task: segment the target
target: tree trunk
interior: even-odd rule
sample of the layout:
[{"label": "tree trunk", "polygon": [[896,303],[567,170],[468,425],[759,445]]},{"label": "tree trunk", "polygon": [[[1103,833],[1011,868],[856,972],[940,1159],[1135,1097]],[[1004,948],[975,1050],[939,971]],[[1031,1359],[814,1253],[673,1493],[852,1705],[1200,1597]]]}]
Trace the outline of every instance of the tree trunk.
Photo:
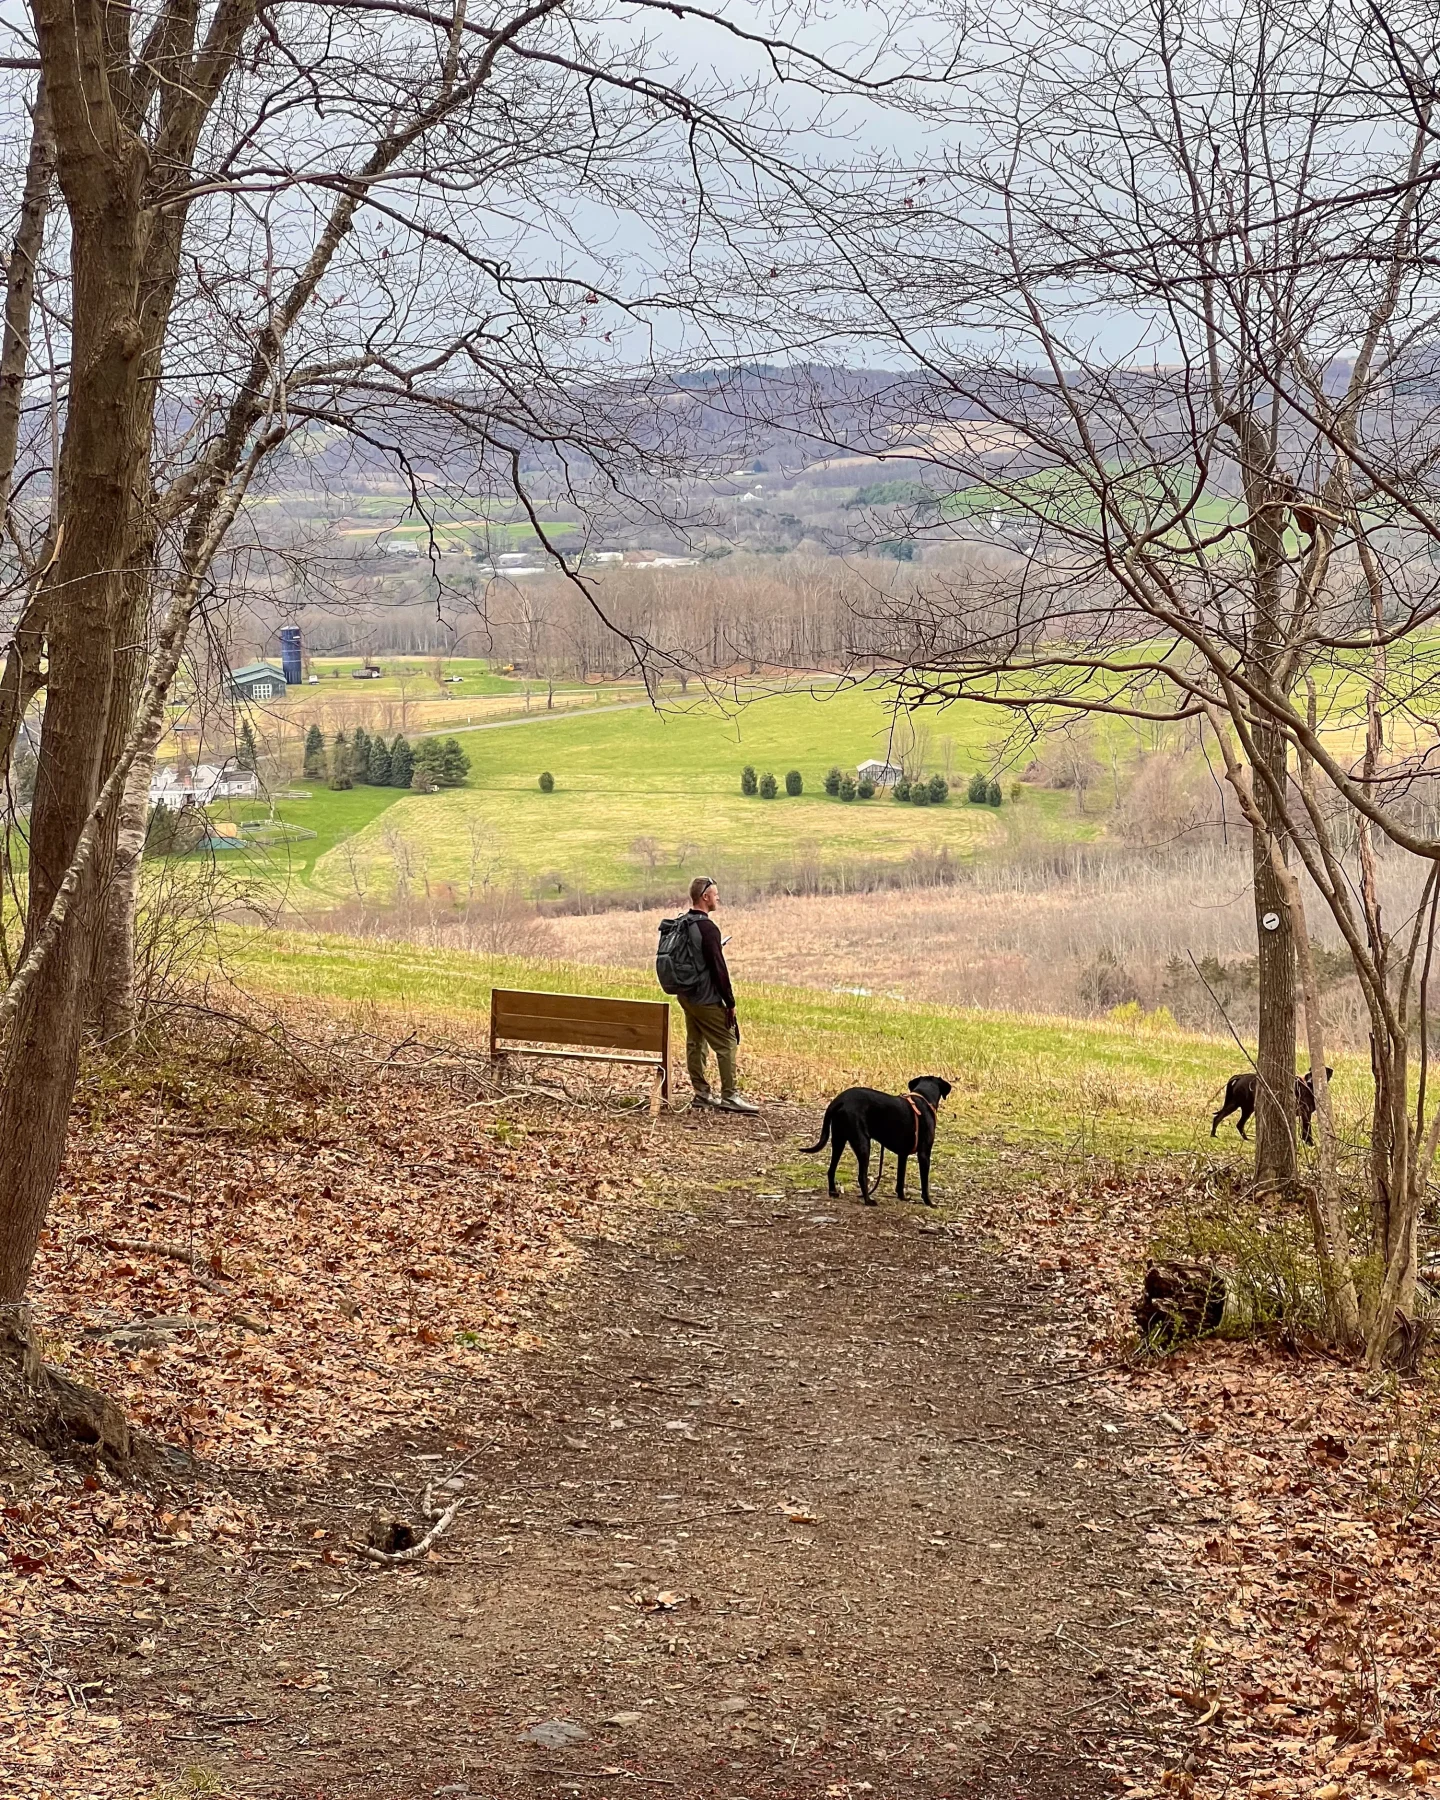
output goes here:
[{"label": "tree trunk", "polygon": [[[35,11],[56,135],[59,177],[70,214],[73,321],[70,388],[59,470],[56,549],[46,577],[49,633],[46,713],[31,824],[26,948],[43,930],[98,792],[123,604],[125,559],[134,542],[133,511],[150,438],[137,296],[145,243],[140,198],[146,163],[143,147],[117,124],[100,75],[99,21],[57,1]],[[62,1156],[78,1061],[92,881],[82,880],[66,920],[20,1001],[8,1039],[0,1091],[0,1305],[20,1303]]]},{"label": "tree trunk", "polygon": [[148,794],[155,761],[154,745],[136,755],[119,803],[108,865],[108,879],[101,890],[101,904],[92,965],[91,997],[95,1027],[103,1043],[113,1044],[133,1042],[139,1023],[140,992],[136,960],[136,918],[149,809]]},{"label": "tree trunk", "polygon": [[[149,745],[136,757],[124,788],[105,819],[95,856],[94,927],[90,941],[85,1012],[89,1025],[103,1043],[114,1043],[133,1036],[136,1022],[135,921],[141,851],[144,839],[149,782],[154,763],[154,745]],[[154,543],[148,532],[132,551],[119,630],[109,721],[102,753],[102,779],[118,763],[129,737],[145,677]]]},{"label": "tree trunk", "polygon": [[12,490],[30,338],[36,269],[42,249],[55,163],[55,145],[42,77],[32,105],[32,134],[18,225],[10,249],[5,284],[3,335],[0,339],[0,527],[4,526]]},{"label": "tree trunk", "polygon": [[[1256,1186],[1264,1191],[1289,1189],[1296,1176],[1294,1085],[1296,1077],[1296,1003],[1294,940],[1288,896],[1271,860],[1270,845],[1275,808],[1264,779],[1254,780],[1255,801],[1267,823],[1267,831],[1252,830],[1253,884],[1257,932],[1259,1006],[1256,1099]],[[1284,786],[1286,764],[1285,743],[1273,729],[1256,724],[1256,747],[1275,779]]]}]

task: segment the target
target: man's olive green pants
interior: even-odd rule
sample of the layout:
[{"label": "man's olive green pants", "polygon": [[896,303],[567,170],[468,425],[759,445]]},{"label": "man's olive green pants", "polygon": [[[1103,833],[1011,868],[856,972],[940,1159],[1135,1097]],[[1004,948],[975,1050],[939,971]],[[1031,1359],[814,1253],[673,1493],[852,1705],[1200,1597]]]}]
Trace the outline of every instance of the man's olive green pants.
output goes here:
[{"label": "man's olive green pants", "polygon": [[690,1083],[697,1097],[708,1097],[711,1092],[707,1069],[707,1047],[714,1051],[719,1073],[721,1099],[730,1099],[737,1091],[736,1064],[737,1040],[726,1009],[719,1005],[700,1005],[680,996],[680,1004],[686,1020],[686,1063]]}]

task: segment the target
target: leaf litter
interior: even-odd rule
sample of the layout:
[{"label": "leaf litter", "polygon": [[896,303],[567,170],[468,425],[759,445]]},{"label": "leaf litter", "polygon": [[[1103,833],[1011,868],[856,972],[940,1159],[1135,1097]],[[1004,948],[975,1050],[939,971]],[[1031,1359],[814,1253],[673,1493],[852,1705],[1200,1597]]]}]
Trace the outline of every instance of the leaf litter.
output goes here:
[{"label": "leaf litter", "polygon": [[1026,1267],[1047,1276],[1072,1319],[1073,1372],[1144,1429],[1129,1466],[1175,1498],[1147,1528],[1148,1549],[1190,1596],[1185,1629],[1172,1632],[1167,1665],[1129,1683],[1132,1706],[1151,1719],[1168,1718],[1169,1753],[1157,1770],[1142,1744],[1113,1739],[1108,1751],[1118,1790],[1135,1800],[1174,1795],[1201,1800],[1366,1800],[1440,1785],[1440,1604],[1433,1572],[1440,1560],[1440,1410],[1433,1376],[1412,1383],[1375,1375],[1284,1339],[1197,1341],[1162,1359],[1137,1356],[1131,1305],[1139,1291],[1146,1249],[1168,1217],[1206,1197],[1214,1169],[1176,1161],[1144,1168],[1095,1166],[1084,1177],[1010,1182],[974,1213],[975,1221]]},{"label": "leaf litter", "polygon": [[[85,1647],[99,1637],[143,1660],[165,1611],[165,1550],[199,1545],[231,1579],[279,1548],[296,1572],[350,1562],[337,1530],[297,1547],[254,1495],[265,1479],[309,1473],[390,1426],[446,1420],[457,1379],[502,1382],[513,1351],[545,1340],[550,1294],[592,1235],[614,1230],[616,1206],[661,1174],[639,1138],[602,1109],[575,1113],[518,1100],[478,1109],[471,1063],[384,1056],[384,1046],[337,1026],[326,1044],[324,1081],[224,1066],[88,1087],[37,1268],[33,1315],[47,1359],[114,1396],[138,1428],[185,1449],[224,1480],[131,1486],[99,1469],[63,1469],[14,1445],[0,1477],[0,1755],[10,1796],[128,1800],[149,1782],[106,1685],[85,1680]],[[1100,1397],[1138,1426],[1128,1465],[1173,1498],[1147,1522],[1147,1547],[1187,1597],[1164,1657],[1116,1676],[1140,1731],[1111,1716],[1102,1758],[1116,1792],[1140,1799],[1355,1800],[1440,1785],[1440,1629],[1433,1574],[1440,1545],[1440,1414],[1428,1384],[1399,1385],[1275,1343],[1204,1342],[1161,1361],[1134,1361],[1128,1309],[1155,1226],[1200,1179],[1165,1164],[1054,1180],[1029,1164],[969,1216],[1050,1288],[1072,1325],[1064,1356],[1035,1369],[1032,1391]],[[324,1690],[324,1670],[294,1678]]]},{"label": "leaf litter", "polygon": [[166,1550],[200,1546],[233,1579],[283,1545],[293,1572],[355,1566],[339,1528],[289,1546],[291,1527],[254,1498],[267,1479],[303,1477],[391,1426],[433,1425],[451,1415],[458,1381],[501,1380],[515,1350],[544,1341],[548,1293],[647,1172],[646,1150],[606,1102],[567,1112],[519,1096],[502,1104],[471,1053],[415,1046],[408,1055],[345,1024],[308,1019],[307,1065],[247,1056],[237,1071],[232,1038],[199,1030],[158,1067],[99,1072],[84,1085],[30,1293],[34,1330],[46,1361],[114,1398],[134,1428],[195,1458],[184,1479],[132,1485],[102,1468],[59,1468],[18,1440],[0,1438],[0,1751],[6,1800],[129,1800],[150,1786],[106,1684],[83,1681],[87,1647],[99,1641],[143,1659],[154,1647],[146,1624],[164,1615]]}]

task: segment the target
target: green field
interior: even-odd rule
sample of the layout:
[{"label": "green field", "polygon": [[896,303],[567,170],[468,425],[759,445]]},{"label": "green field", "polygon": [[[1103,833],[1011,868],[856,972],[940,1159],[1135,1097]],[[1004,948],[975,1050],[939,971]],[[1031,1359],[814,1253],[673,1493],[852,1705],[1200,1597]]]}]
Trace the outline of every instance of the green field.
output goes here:
[{"label": "green field", "polygon": [[[315,688],[300,689],[299,698],[326,698],[332,685],[345,684],[342,691],[348,696],[369,700],[398,699],[403,693],[412,701],[507,696],[522,704],[527,689],[544,691],[545,683],[538,679],[496,673],[488,660],[475,658],[402,656],[382,654],[371,659],[382,670],[379,679],[356,681],[353,673],[364,665],[361,656],[336,657],[312,656],[309,669],[320,678]],[[462,678],[438,683],[432,674],[437,662],[443,665],[444,676]],[[556,691],[579,691],[583,685],[579,683],[556,682]]]},{"label": "green field", "polygon": [[[393,853],[384,840],[398,831],[425,859],[429,881],[466,887],[479,844],[490,879],[517,879],[537,893],[629,891],[654,874],[705,862],[752,877],[802,861],[833,870],[878,861],[900,863],[917,850],[965,856],[1004,840],[1010,811],[968,806],[962,793],[940,807],[901,806],[886,794],[848,804],[823,794],[824,772],[887,755],[891,716],[873,689],[771,695],[727,715],[709,703],[540,719],[529,726],[457,734],[473,762],[467,787],[437,794],[402,796],[382,820],[363,828],[343,858],[333,851],[317,859],[313,883],[336,899],[353,892],[352,855],[373,895],[382,896],[394,887]],[[929,720],[928,768],[942,767],[947,757],[958,782],[989,762],[1005,721],[984,707],[958,707]],[[740,795],[740,770],[748,763],[781,779],[793,767],[803,775],[804,795],[765,801]],[[1037,793],[1023,803],[1037,822],[1057,818],[1068,797]],[[544,795],[537,787],[541,770],[553,772],[556,791]]]},{"label": "green field", "polygon": [[[1010,1015],[760,985],[742,993],[743,1065],[749,1087],[768,1096],[815,1102],[853,1082],[897,1089],[917,1073],[941,1073],[956,1087],[945,1113],[947,1140],[997,1151],[1007,1144],[1071,1145],[1092,1155],[1214,1150],[1208,1127],[1223,1082],[1244,1061],[1232,1040],[1183,1034],[1137,1032],[1112,1023]],[[492,985],[659,999],[653,979],[624,969],[473,955],[333,936],[229,929],[221,938],[224,969],[248,993],[376,1009],[393,1021],[436,1021],[470,1033],[486,1029]],[[1368,1091],[1362,1059],[1339,1057],[1336,1103]],[[1228,1158],[1239,1145],[1229,1128],[1216,1153]]]}]

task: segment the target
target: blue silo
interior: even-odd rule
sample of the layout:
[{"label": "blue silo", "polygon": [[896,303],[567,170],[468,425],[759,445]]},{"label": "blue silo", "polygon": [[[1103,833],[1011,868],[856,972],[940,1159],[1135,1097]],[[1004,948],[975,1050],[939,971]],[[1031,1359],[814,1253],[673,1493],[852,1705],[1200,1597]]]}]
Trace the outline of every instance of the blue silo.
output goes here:
[{"label": "blue silo", "polygon": [[282,669],[287,685],[303,684],[303,660],[301,627],[294,625],[282,627],[279,634]]}]

